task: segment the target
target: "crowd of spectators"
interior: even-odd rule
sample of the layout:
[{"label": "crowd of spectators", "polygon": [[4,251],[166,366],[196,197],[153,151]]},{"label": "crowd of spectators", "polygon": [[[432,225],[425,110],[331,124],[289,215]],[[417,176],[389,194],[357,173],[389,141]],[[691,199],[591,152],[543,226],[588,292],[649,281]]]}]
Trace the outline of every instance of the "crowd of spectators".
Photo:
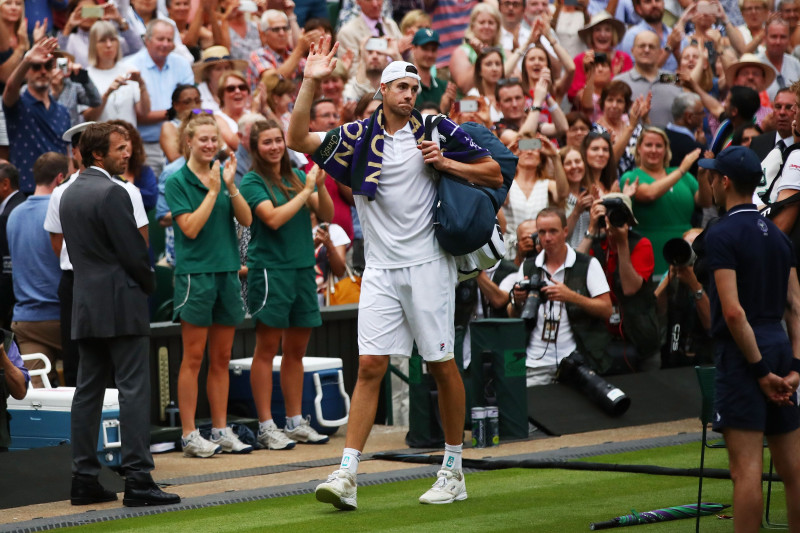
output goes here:
[{"label": "crowd of spectators", "polygon": [[[577,249],[600,260],[583,267],[588,297],[580,319],[605,321],[609,332],[624,343],[625,304],[633,294],[648,293],[636,302],[659,316],[662,332],[691,314],[690,340],[663,344],[659,334],[651,345],[620,349],[630,368],[649,368],[662,352],[664,365],[709,357],[702,277],[667,262],[661,251],[670,238],[693,239],[717,215],[707,178],[696,162],[734,144],[750,146],[764,162],[765,180],[758,192],[769,192],[774,203],[800,192],[799,165],[784,164],[784,151],[795,143],[800,70],[800,0],[484,0],[304,0],[141,0],[101,2],[97,0],[0,0],[0,160],[0,248],[3,258],[0,301],[0,326],[16,331],[20,344],[57,359],[70,340],[63,334],[71,266],[60,236],[57,199],[82,166],[76,146],[82,122],[113,122],[128,130],[131,155],[127,171],[117,180],[129,190],[143,237],[150,240],[152,261],[173,274],[155,293],[170,293],[174,318],[186,322],[179,394],[186,435],[192,432],[198,373],[206,343],[211,357],[209,383],[219,383],[219,394],[209,395],[216,428],[224,428],[223,369],[241,313],[270,316],[259,322],[253,375],[266,380],[281,337],[290,370],[293,359],[286,345],[302,355],[326,295],[339,278],[364,270],[363,234],[351,191],[328,177],[305,155],[286,148],[284,138],[311,44],[330,34],[339,45],[337,67],[322,83],[310,112],[312,131],[326,131],[374,113],[381,72],[392,61],[404,59],[416,65],[421,81],[416,109],[486,125],[519,157],[516,177],[499,217],[508,248],[504,263],[474,280],[482,295],[472,317],[518,315],[525,298],[513,283],[525,276],[523,262],[547,251],[569,262]],[[302,273],[302,277],[274,281],[296,289],[294,307],[264,310],[266,268]],[[559,334],[551,305],[529,347],[529,367],[534,367]],[[209,289],[221,294],[219,308],[192,308],[188,275],[208,275]],[[616,197],[627,211],[624,230],[608,229],[608,201]],[[799,212],[796,204],[782,210],[775,223],[791,234]],[[217,161],[225,170],[215,177],[198,170]],[[549,355],[569,356],[562,325],[562,344]],[[256,396],[260,410],[269,411],[268,397]],[[72,365],[61,379],[74,385]],[[617,363],[605,361],[597,367],[608,372]],[[215,201],[202,203],[213,187]],[[291,428],[302,423],[294,411]],[[674,346],[688,347],[678,358]],[[226,294],[231,282],[240,292]]]}]

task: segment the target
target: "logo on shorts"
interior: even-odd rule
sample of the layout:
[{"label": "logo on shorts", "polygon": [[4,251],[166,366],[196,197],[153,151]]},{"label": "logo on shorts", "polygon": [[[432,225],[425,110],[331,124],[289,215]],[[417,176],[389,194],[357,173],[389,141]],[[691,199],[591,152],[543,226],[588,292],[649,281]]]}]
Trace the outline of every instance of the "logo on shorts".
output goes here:
[{"label": "logo on shorts", "polygon": [[440,343],[440,352],[443,352],[445,349],[445,343]]}]

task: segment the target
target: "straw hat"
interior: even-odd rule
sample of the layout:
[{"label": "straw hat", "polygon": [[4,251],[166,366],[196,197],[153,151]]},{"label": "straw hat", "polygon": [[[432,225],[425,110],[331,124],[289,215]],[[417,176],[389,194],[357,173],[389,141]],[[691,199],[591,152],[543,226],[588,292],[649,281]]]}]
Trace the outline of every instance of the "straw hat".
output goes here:
[{"label": "straw hat", "polygon": [[736,77],[740,69],[745,67],[752,66],[761,68],[764,74],[764,84],[757,90],[760,92],[766,90],[772,84],[776,77],[776,72],[774,68],[760,60],[755,54],[749,53],[744,53],[739,59],[739,61],[729,66],[725,70],[725,78],[729,86],[733,85],[733,81]]},{"label": "straw hat", "polygon": [[203,73],[207,68],[221,62],[228,62],[232,64],[233,69],[245,73],[249,64],[244,60],[232,58],[228,49],[223,46],[211,46],[202,51],[200,61],[194,63],[192,67],[195,75],[195,78],[198,83],[202,81]]},{"label": "straw hat", "polygon": [[614,32],[616,33],[617,41],[617,45],[621,42],[626,31],[626,27],[624,23],[616,19],[604,10],[592,16],[590,22],[580,30],[578,32],[579,37],[587,46],[591,48],[591,38],[593,29],[601,23],[606,22],[610,23]]}]

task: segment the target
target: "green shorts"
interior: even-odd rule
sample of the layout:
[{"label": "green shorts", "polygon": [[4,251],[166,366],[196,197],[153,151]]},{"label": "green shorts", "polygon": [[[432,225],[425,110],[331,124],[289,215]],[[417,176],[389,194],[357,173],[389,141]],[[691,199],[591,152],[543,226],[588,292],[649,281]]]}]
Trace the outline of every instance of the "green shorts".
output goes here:
[{"label": "green shorts", "polygon": [[182,320],[196,326],[207,327],[213,324],[228,326],[235,326],[243,322],[245,311],[241,295],[241,286],[237,272],[223,272],[221,273],[207,273],[183,274],[175,276],[174,302],[173,321]]},{"label": "green shorts", "polygon": [[315,271],[313,267],[298,269],[274,269],[252,268],[248,270],[248,293],[247,298],[248,310],[253,318],[270,327],[277,328],[300,327],[311,328],[320,326],[322,323],[316,290]]}]

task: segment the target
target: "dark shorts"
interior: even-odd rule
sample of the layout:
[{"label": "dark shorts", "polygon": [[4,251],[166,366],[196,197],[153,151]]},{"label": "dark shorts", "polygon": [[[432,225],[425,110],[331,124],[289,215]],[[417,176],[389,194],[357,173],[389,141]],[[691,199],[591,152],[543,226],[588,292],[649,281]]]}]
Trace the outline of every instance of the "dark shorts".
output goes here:
[{"label": "dark shorts", "polygon": [[[793,406],[779,406],[769,402],[761,390],[756,379],[751,375],[745,358],[733,340],[718,341],[715,359],[717,371],[715,384],[716,389],[712,427],[716,432],[726,428],[758,431],[768,435],[785,434],[800,427],[800,411],[797,407],[797,394],[792,398]],[[781,326],[777,325],[755,327],[754,329],[759,349],[763,358],[773,372],[779,376],[787,376],[792,356],[792,348],[787,336]]]},{"label": "dark shorts", "polygon": [[226,326],[235,326],[243,322],[245,311],[241,295],[241,287],[237,272],[224,272],[224,273],[194,274],[175,275],[174,304],[173,321],[182,320],[199,327],[208,327],[214,324]]},{"label": "dark shorts", "polygon": [[254,319],[270,327],[282,329],[291,327],[314,328],[322,324],[317,295],[314,266],[300,269],[262,269],[252,268],[248,270],[248,288],[247,303],[249,312]]}]

